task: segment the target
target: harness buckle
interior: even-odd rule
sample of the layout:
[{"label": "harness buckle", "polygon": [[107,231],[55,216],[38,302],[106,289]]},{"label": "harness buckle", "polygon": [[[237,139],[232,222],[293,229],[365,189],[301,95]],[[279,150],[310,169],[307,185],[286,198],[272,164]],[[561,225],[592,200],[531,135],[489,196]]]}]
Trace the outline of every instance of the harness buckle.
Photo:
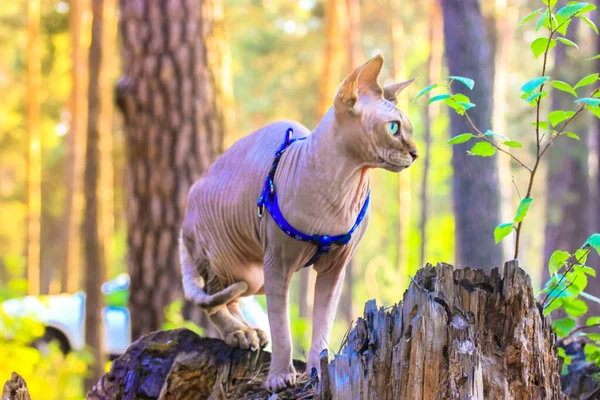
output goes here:
[{"label": "harness buckle", "polygon": [[259,218],[262,218],[264,214],[264,205],[257,206],[258,210],[257,214]]}]

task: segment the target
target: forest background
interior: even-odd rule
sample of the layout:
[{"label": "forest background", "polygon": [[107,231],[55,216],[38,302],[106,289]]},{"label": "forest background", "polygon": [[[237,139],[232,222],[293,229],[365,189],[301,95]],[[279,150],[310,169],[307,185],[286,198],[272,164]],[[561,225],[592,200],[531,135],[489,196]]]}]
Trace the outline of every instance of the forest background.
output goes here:
[{"label": "forest background", "polygon": [[[36,294],[87,292],[93,308],[101,308],[100,284],[124,272],[132,276],[130,299],[134,337],[162,327],[181,313],[212,332],[196,309],[183,303],[174,248],[180,217],[152,220],[152,192],[165,189],[153,184],[141,191],[140,167],[161,180],[169,170],[182,194],[212,161],[237,139],[272,121],[291,118],[313,128],[331,103],[336,86],[348,72],[379,52],[387,59],[380,80],[383,85],[411,78],[418,78],[403,94],[398,106],[410,116],[422,158],[402,174],[372,171],[372,222],[347,275],[331,346],[335,350],[352,320],[361,313],[364,302],[375,297],[385,307],[399,301],[412,276],[423,264],[442,262],[488,269],[512,258],[513,236],[497,245],[492,234],[499,222],[512,220],[520,199],[515,187],[524,187],[527,179],[508,158],[497,154],[487,160],[467,155],[468,145],[449,146],[451,125],[458,123],[446,107],[412,100],[421,89],[448,76],[447,63],[467,62],[461,75],[475,79],[474,108],[468,112],[485,128],[526,144],[519,152],[521,159],[530,161],[536,156],[530,141],[531,106],[521,100],[521,85],[541,71],[529,47],[536,35],[535,23],[517,27],[522,18],[541,6],[538,0],[401,1],[317,0],[286,1],[256,0],[203,1],[199,11],[186,16],[180,12],[192,3],[187,1],[157,2],[165,13],[158,17],[144,0],[137,15],[131,0],[10,0],[0,8],[0,299]],[[555,249],[575,251],[592,232],[600,232],[600,119],[587,113],[569,127],[581,139],[561,138],[541,170],[521,244],[520,262],[538,290],[548,278],[547,260]],[[143,127],[132,114],[131,99],[122,93],[132,72],[155,43],[139,32],[159,18],[165,36],[173,29],[197,23],[204,56],[190,74],[191,78],[208,75],[210,79],[193,88],[207,125],[191,133],[173,126],[148,131],[147,138],[158,143],[179,143],[182,150],[165,157],[153,155],[146,141],[134,133]],[[90,353],[44,356],[20,347],[26,356],[34,398],[79,398],[83,388],[72,383],[85,375],[88,362],[101,356],[92,337]],[[577,20],[565,35],[578,44],[580,49],[560,44],[548,61],[552,77],[574,85],[579,78],[599,71],[598,60],[582,61],[600,52],[600,41],[594,31]],[[307,269],[296,275],[292,288],[293,335],[298,358],[308,346],[314,272]],[[161,215],[181,216],[181,197],[157,196]],[[164,77],[155,71],[156,81],[172,79],[176,86],[163,88],[169,95],[185,88],[185,71]],[[471,53],[444,53],[448,38],[450,34],[471,45]],[[570,95],[554,90],[547,109],[569,108]],[[39,325],[26,325],[23,345],[40,331]],[[600,298],[600,284],[591,278],[586,293]],[[166,95],[153,86],[151,72],[147,73],[149,97]],[[171,43],[161,50],[168,56],[186,43]],[[0,353],[15,356],[14,347],[0,344]],[[471,37],[465,37],[461,24],[472,24]],[[598,270],[599,257],[591,256],[587,264]],[[459,7],[463,20],[453,20],[452,9]],[[589,15],[598,24],[597,11]],[[9,373],[0,367],[0,379]]]}]

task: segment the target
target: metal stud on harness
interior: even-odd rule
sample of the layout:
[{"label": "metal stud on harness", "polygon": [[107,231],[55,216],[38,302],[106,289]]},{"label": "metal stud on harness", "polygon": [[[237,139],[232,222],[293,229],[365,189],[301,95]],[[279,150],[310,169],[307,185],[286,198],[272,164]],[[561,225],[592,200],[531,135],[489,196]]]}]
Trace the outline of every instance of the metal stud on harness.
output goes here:
[{"label": "metal stud on harness", "polygon": [[295,239],[302,241],[309,242],[317,246],[317,250],[314,256],[303,267],[307,267],[315,263],[320,256],[328,253],[334,244],[342,246],[347,244],[351,239],[353,233],[358,227],[362,221],[368,209],[370,198],[370,191],[368,192],[364,203],[355,223],[348,233],[341,235],[332,236],[326,235],[308,235],[301,232],[290,225],[285,219],[279,207],[274,182],[275,173],[282,155],[289,146],[296,141],[306,139],[304,138],[293,139],[293,128],[288,128],[284,141],[277,151],[271,167],[264,184],[262,192],[257,202],[259,219],[263,216],[265,207],[280,229],[289,236]]}]

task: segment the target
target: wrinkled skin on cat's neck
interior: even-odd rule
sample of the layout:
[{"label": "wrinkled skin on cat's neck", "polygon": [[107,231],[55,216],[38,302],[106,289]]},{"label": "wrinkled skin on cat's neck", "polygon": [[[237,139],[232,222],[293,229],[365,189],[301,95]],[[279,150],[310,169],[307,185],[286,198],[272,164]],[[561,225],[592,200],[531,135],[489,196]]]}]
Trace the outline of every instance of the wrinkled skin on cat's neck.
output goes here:
[{"label": "wrinkled skin on cat's neck", "polygon": [[[281,231],[268,214],[258,218],[256,203],[276,151],[283,141],[288,128],[293,128],[295,136],[308,138],[291,144],[282,157],[274,180],[281,211],[290,224],[306,234],[337,235],[347,233],[353,225],[369,191],[369,168],[382,168],[398,172],[410,166],[418,155],[412,136],[412,126],[408,118],[395,107],[396,95],[412,81],[396,84],[382,90],[376,81],[384,61],[379,55],[352,72],[339,86],[332,107],[312,133],[299,123],[288,121],[273,123],[238,141],[215,162],[191,189],[181,232],[180,251],[185,296],[204,309],[226,342],[231,346],[254,349],[267,345],[268,339],[266,333],[247,324],[240,311],[239,297],[266,293],[273,352],[269,375],[265,385],[275,392],[295,383],[296,373],[292,365],[292,345],[289,316],[289,288],[292,275],[304,266],[317,249],[314,245],[293,239]],[[368,225],[368,213],[346,246],[335,247],[313,265],[317,273],[314,302],[312,343],[308,358],[308,369],[319,368],[319,353],[325,348],[329,339],[342,286],[346,264],[352,256]]]}]

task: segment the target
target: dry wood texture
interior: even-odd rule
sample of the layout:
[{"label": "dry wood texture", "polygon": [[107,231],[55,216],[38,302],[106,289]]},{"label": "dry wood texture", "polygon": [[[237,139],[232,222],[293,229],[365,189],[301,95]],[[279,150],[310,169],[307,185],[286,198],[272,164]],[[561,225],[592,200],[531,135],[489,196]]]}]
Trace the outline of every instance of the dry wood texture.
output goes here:
[{"label": "dry wood texture", "polygon": [[[534,300],[529,277],[515,262],[508,262],[502,272],[495,268],[488,276],[481,270],[464,269],[456,270],[450,265],[427,266],[419,271],[405,294],[403,303],[389,308],[377,308],[374,300],[367,303],[364,318],[360,318],[346,339],[340,351],[329,364],[323,354],[321,382],[305,377],[299,387],[280,394],[276,398],[366,399],[561,399],[560,363],[556,355],[554,336]],[[166,332],[155,332],[134,343],[88,395],[88,399],[172,399],[273,398],[262,386],[270,356],[265,352],[254,353],[229,347],[219,340],[201,338],[189,331],[184,329]]]},{"label": "dry wood texture", "polygon": [[1,400],[31,400],[27,387],[25,380],[17,373],[13,372],[11,378],[4,384]]}]

